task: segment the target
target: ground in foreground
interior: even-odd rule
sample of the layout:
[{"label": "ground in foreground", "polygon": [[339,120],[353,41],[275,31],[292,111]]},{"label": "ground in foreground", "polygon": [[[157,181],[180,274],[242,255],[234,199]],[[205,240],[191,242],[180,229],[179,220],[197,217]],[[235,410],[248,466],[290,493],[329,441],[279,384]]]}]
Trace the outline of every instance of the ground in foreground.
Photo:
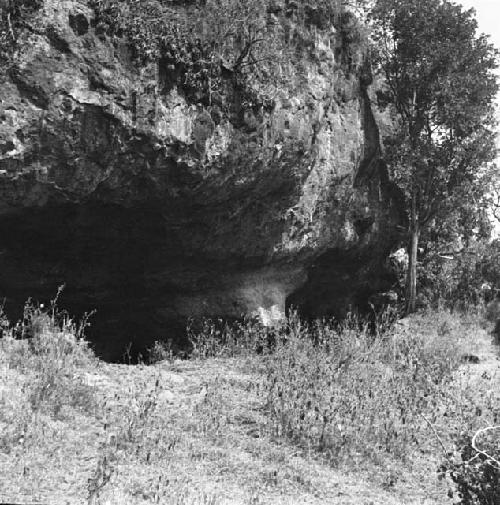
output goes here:
[{"label": "ground in foreground", "polygon": [[[438,477],[437,470],[447,450],[450,456],[457,451],[456,441],[461,435],[495,423],[500,406],[500,363],[488,332],[479,326],[476,319],[434,314],[416,317],[398,325],[384,345],[397,354],[401,341],[420,341],[440,366],[445,355],[451,356],[450,375],[435,393],[433,402],[421,403],[421,414],[412,417],[410,430],[387,405],[378,412],[373,405],[365,432],[354,428],[361,415],[367,420],[367,411],[356,407],[346,411],[351,417],[330,427],[330,446],[310,433],[303,437],[299,431],[307,426],[314,432],[316,423],[303,424],[313,411],[299,407],[296,421],[290,410],[275,408],[280,399],[270,382],[288,378],[292,356],[283,347],[272,354],[243,352],[231,357],[216,357],[186,361],[166,360],[150,366],[107,364],[93,358],[83,341],[73,338],[70,325],[40,324],[38,345],[8,338],[0,339],[0,501],[26,503],[114,503],[231,504],[291,504],[396,505],[453,503],[446,495],[452,483]],[[379,363],[355,353],[357,344],[348,353],[359,358],[338,374],[366,389],[367,380],[387,388],[386,398],[401,379],[400,361]],[[417,375],[422,356],[416,355],[405,366]],[[308,364],[309,368],[324,370],[328,359]],[[293,357],[305,355],[304,344],[293,350]],[[351,401],[352,389],[346,388],[344,401]],[[385,447],[380,432],[389,440]],[[339,390],[340,381],[331,386]],[[375,430],[379,438],[371,439]]]}]

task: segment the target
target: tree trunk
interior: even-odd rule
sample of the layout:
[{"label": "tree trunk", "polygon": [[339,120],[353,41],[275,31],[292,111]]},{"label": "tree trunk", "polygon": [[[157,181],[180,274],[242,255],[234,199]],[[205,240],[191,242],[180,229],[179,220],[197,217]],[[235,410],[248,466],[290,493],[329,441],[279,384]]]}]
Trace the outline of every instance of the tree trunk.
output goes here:
[{"label": "tree trunk", "polygon": [[407,315],[416,311],[417,279],[417,260],[418,244],[420,231],[417,212],[416,210],[415,199],[413,199],[412,203],[408,250],[409,260],[406,284],[407,297],[406,302],[406,313]]}]

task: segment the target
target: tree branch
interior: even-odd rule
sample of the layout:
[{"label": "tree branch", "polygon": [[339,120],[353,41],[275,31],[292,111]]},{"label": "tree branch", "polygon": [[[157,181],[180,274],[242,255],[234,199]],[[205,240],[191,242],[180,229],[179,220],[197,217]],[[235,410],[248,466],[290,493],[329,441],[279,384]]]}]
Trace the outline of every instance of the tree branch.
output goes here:
[{"label": "tree branch", "polygon": [[248,41],[238,57],[233,65],[233,70],[235,73],[238,72],[242,65],[245,58],[247,58],[250,53],[252,48],[257,44],[265,40],[262,38],[257,38],[249,41]]}]

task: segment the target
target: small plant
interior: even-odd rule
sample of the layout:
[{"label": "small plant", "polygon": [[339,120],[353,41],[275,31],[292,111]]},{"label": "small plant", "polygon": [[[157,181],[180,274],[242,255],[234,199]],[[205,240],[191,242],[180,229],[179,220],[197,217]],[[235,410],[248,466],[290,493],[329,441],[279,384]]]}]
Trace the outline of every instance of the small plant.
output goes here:
[{"label": "small plant", "polygon": [[254,319],[246,317],[243,321],[230,323],[221,319],[217,320],[205,319],[198,323],[192,320],[188,325],[187,331],[192,348],[192,357],[196,359],[206,359],[212,357],[230,357],[268,353],[284,329],[280,327],[270,328],[264,326]]},{"label": "small plant", "polygon": [[10,334],[10,323],[4,311],[4,309],[5,299],[1,306],[0,307],[0,338],[9,336]]},{"label": "small plant", "polygon": [[196,415],[197,422],[193,426],[194,431],[201,432],[205,437],[221,438],[227,430],[227,426],[228,419],[224,412],[225,404],[223,394],[225,385],[223,380],[219,377],[212,383],[204,386],[202,397],[199,402],[195,405],[194,411]]},{"label": "small plant", "polygon": [[12,55],[16,46],[19,35],[29,24],[29,20],[32,15],[41,8],[43,4],[43,0],[4,0],[0,5],[0,62],[7,65],[11,64]]},{"label": "small plant", "polygon": [[128,445],[135,445],[142,446],[141,442],[147,433],[147,425],[157,406],[158,400],[158,393],[161,389],[160,380],[156,378],[154,388],[145,394],[136,396],[134,403],[130,405],[125,414],[122,429],[117,439],[119,444]]},{"label": "small plant", "polygon": [[102,492],[111,479],[115,471],[115,468],[109,457],[106,453],[101,453],[99,457],[94,471],[89,479],[87,484],[88,498],[88,505],[96,505],[100,503],[100,496]]},{"label": "small plant", "polygon": [[164,361],[173,362],[174,360],[174,354],[171,341],[167,340],[168,341],[155,341],[152,347],[148,349],[148,358],[147,362],[150,364],[154,364],[159,363]]},{"label": "small plant", "polygon": [[[166,451],[164,446],[173,447],[176,443],[175,439],[169,436],[168,430],[164,427],[163,420],[157,408],[161,391],[163,386],[158,376],[152,386],[145,382],[130,385],[124,404],[117,410],[113,409],[106,416],[106,420],[104,424],[108,442],[104,449],[107,455],[108,459],[113,458],[117,460],[124,457],[128,459],[133,458],[147,465],[159,460]],[[114,400],[122,404],[122,399],[116,396]]]}]

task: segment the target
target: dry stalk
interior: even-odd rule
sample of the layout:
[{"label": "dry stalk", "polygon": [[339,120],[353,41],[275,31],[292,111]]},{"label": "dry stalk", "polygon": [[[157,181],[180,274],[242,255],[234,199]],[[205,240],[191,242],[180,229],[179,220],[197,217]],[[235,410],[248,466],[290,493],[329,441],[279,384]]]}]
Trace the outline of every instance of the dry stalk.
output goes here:
[{"label": "dry stalk", "polygon": [[450,451],[447,450],[441,438],[437,432],[434,425],[421,413],[418,414],[426,421],[426,423],[429,425],[433,432],[436,438],[440,444],[446,457],[449,459]]}]

